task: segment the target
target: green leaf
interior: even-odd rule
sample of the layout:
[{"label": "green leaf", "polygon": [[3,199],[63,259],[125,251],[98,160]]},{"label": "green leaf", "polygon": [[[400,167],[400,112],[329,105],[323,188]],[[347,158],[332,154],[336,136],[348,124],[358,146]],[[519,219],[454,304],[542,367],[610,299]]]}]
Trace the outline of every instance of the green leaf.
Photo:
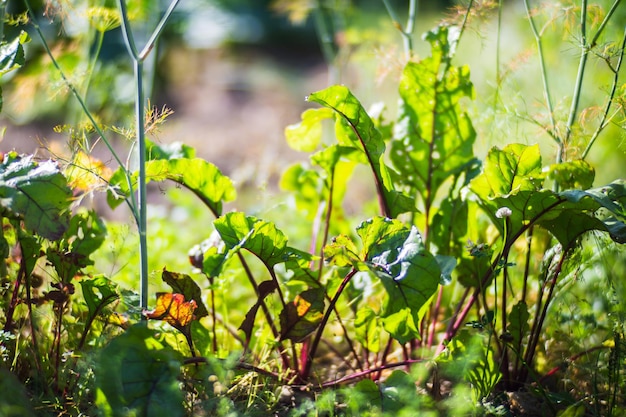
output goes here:
[{"label": "green leaf", "polygon": [[374,274],[381,280],[388,295],[381,316],[384,328],[402,344],[419,336],[419,324],[424,313],[423,308],[437,290],[440,281],[441,271],[439,264],[433,255],[426,251],[421,236],[415,227],[408,228],[399,221],[378,217],[361,224],[356,230],[363,242],[362,258]]},{"label": "green leaf", "polygon": [[29,38],[26,32],[22,31],[19,35],[10,42],[4,41],[0,43],[0,76],[23,66],[25,62],[23,44],[29,41]]},{"label": "green leaf", "polygon": [[382,212],[387,216],[394,217],[403,212],[414,210],[414,205],[412,199],[394,190],[389,171],[383,160],[385,149],[385,144],[380,133],[374,123],[361,104],[346,86],[333,86],[324,90],[311,94],[307,100],[318,103],[327,108],[334,110],[338,116],[336,120],[336,134],[339,144],[345,147],[350,147],[360,151],[373,172]]},{"label": "green leaf", "polygon": [[365,308],[358,309],[356,315],[354,323],[356,338],[362,344],[364,348],[371,352],[376,353],[380,351],[380,324],[376,313],[370,307],[363,307]]},{"label": "green leaf", "polygon": [[595,170],[590,164],[583,160],[574,160],[550,165],[548,172],[548,178],[555,181],[562,190],[575,189],[587,189],[592,186],[595,176]]},{"label": "green leaf", "polygon": [[[508,315],[509,322],[507,328],[508,333],[512,336],[512,340],[511,344],[516,348],[521,346],[521,342],[527,334],[529,330],[528,320],[530,316],[527,305],[524,301],[520,301],[515,304]],[[517,355],[521,356],[523,352],[516,352]]]},{"label": "green leaf", "polygon": [[158,145],[149,140],[146,140],[146,153],[148,161],[155,160],[189,159],[194,159],[196,155],[195,149],[180,142],[173,142],[171,143]]},{"label": "green leaf", "polygon": [[88,258],[102,245],[105,240],[107,233],[106,227],[101,217],[94,211],[87,212],[81,212],[71,217],[69,229],[66,232],[64,238],[68,243],[68,250],[77,255],[81,256],[85,261],[83,266],[93,265],[93,261]]},{"label": "green leaf", "polygon": [[60,171],[56,163],[50,160],[39,163],[34,161],[32,156],[19,156],[14,152],[5,153],[0,169],[0,212],[3,216],[15,219],[23,219],[27,229],[50,240],[56,240],[62,237],[69,225],[69,214],[68,210],[71,202],[72,193],[65,178]]},{"label": "green leaf", "polygon": [[183,295],[186,301],[194,300],[197,306],[193,313],[198,319],[208,315],[208,311],[202,300],[202,291],[198,285],[189,275],[168,271],[165,268],[162,273],[162,280],[171,287],[174,293],[178,293]]},{"label": "green leaf", "polygon": [[425,38],[431,45],[431,56],[418,62],[410,62],[405,67],[400,81],[399,92],[401,97],[399,118],[395,126],[394,137],[391,147],[390,157],[394,167],[400,174],[398,178],[399,183],[422,195],[424,199],[432,201],[438,190],[447,179],[465,169],[467,163],[473,159],[473,145],[476,135],[469,117],[461,112],[459,101],[466,96],[472,98],[474,93],[468,66],[456,67],[449,64],[457,41],[448,27],[442,26],[426,34]]},{"label": "green leaf", "polygon": [[119,299],[119,295],[117,291],[117,286],[109,279],[102,275],[99,275],[91,279],[84,279],[80,281],[83,295],[88,308],[88,318],[91,320],[102,312],[103,308],[114,301]]},{"label": "green leaf", "polygon": [[445,376],[455,379],[461,377],[471,384],[474,390],[475,401],[479,401],[491,392],[502,376],[494,357],[493,349],[487,341],[485,335],[478,333],[472,333],[464,329],[457,334],[447,345],[445,352],[436,359],[440,365],[441,373]]},{"label": "green leaf", "polygon": [[[517,144],[508,146],[503,150],[493,148],[489,153],[482,173],[471,182],[470,188],[480,199],[480,204],[502,232],[506,221],[509,235],[518,236],[531,225],[537,224],[551,232],[566,248],[582,234],[591,230],[607,231],[616,242],[626,241],[623,225],[625,217],[626,189],[625,182],[620,180],[606,186],[590,190],[568,190],[558,193],[540,188],[543,181],[540,156],[538,146],[531,147]],[[605,223],[596,213],[601,207],[615,215]],[[508,207],[511,211],[511,215],[505,219],[498,219],[495,214],[499,208]]]},{"label": "green leaf", "polygon": [[301,341],[318,327],[323,317],[324,307],[325,292],[323,288],[313,288],[305,291],[301,293],[281,311],[280,316],[281,336],[281,340],[288,339],[296,343]]},{"label": "green leaf", "polygon": [[106,237],[107,232],[103,220],[93,211],[86,212],[82,211],[70,218],[70,223],[69,227],[60,240],[54,245],[50,245],[46,250],[47,261],[54,267],[60,277],[67,279],[71,279],[84,268],[95,263],[90,257],[102,244]]},{"label": "green leaf", "polygon": [[29,398],[26,387],[22,384],[15,374],[4,368],[0,368],[0,391],[3,395],[0,395],[0,414],[4,417],[33,417],[37,416]]},{"label": "green leaf", "polygon": [[305,152],[313,152],[319,145],[322,138],[322,121],[333,117],[333,111],[327,108],[320,108],[316,109],[309,109],[303,112],[301,123],[290,125],[285,128],[285,136],[288,144],[295,150]]},{"label": "green leaf", "polygon": [[483,172],[470,183],[471,190],[484,200],[515,194],[521,191],[535,191],[540,189],[543,182],[543,176],[540,151],[538,145],[528,146],[521,144],[510,144],[501,150],[495,147],[490,150],[485,161]]},{"label": "green leaf", "polygon": [[324,257],[330,264],[342,267],[349,266],[355,266],[359,264],[360,260],[358,250],[355,245],[349,237],[345,235],[340,235],[332,239],[332,242],[325,246],[324,251]]},{"label": "green leaf", "polygon": [[149,329],[142,323],[132,327],[123,334],[112,340],[101,352],[98,365],[95,369],[98,394],[96,400],[99,409],[108,410],[107,416],[130,416],[181,417],[185,415],[182,392],[179,386],[180,362],[172,349],[155,338],[155,332]]},{"label": "green leaf", "polygon": [[287,241],[286,237],[281,231],[277,229],[273,223],[264,221],[251,216],[247,216],[241,212],[231,212],[217,219],[214,223],[215,228],[219,233],[227,248],[231,251],[236,251],[242,249],[246,249],[255,255],[265,264],[268,269],[273,268],[276,264],[284,262],[286,258],[285,254]]},{"label": "green leaf", "polygon": [[[149,144],[146,165],[147,182],[154,181],[161,182],[167,180],[173,181],[192,191],[217,217],[222,214],[223,202],[233,201],[236,197],[236,191],[230,178],[224,176],[216,166],[200,158],[190,158],[194,153],[193,149],[185,145],[175,144],[168,147],[160,147],[154,144]],[[118,168],[114,173],[109,181],[110,187],[107,197],[107,201],[112,208],[117,207],[130,193],[127,180],[122,168]],[[136,188],[138,173],[134,172],[132,176],[133,188]]]},{"label": "green leaf", "polygon": [[280,183],[281,190],[289,191],[294,198],[297,209],[306,214],[307,220],[312,220],[316,215],[321,201],[323,197],[323,181],[319,173],[313,170],[305,168],[302,164],[298,163],[293,165],[283,172]]}]

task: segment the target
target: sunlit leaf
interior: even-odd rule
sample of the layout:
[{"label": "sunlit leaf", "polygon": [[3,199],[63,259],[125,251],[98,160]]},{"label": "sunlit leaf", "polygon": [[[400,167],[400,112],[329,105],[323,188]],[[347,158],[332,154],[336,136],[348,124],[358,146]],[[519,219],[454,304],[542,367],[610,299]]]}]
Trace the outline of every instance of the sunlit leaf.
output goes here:
[{"label": "sunlit leaf", "polygon": [[485,160],[483,172],[473,180],[470,186],[473,191],[484,200],[497,197],[505,196],[523,191],[535,191],[540,189],[543,182],[543,176],[540,151],[538,145],[528,146],[521,144],[510,144],[501,150],[495,147],[490,150]]},{"label": "sunlit leaf", "polygon": [[332,242],[325,246],[324,250],[324,254],[326,261],[333,265],[342,266],[356,266],[360,261],[358,249],[349,237],[345,235],[340,235],[332,239]]},{"label": "sunlit leaf", "polygon": [[363,259],[375,275],[380,278],[388,295],[381,316],[384,328],[402,344],[419,336],[419,324],[424,313],[423,308],[437,290],[441,276],[441,268],[433,255],[426,251],[421,236],[415,227],[409,228],[398,221],[377,217],[361,224],[356,230],[363,241]]},{"label": "sunlit leaf", "polygon": [[404,69],[400,83],[400,115],[395,127],[390,157],[396,170],[400,173],[398,180],[400,184],[406,185],[426,199],[432,201],[438,190],[447,179],[466,169],[468,164],[474,157],[472,148],[476,135],[469,117],[461,111],[459,103],[462,98],[467,97],[472,98],[474,93],[468,66],[456,67],[450,63],[457,39],[452,36],[453,29],[445,26],[441,26],[426,34],[425,39],[431,44],[431,56],[416,62],[409,62]]},{"label": "sunlit leaf", "polygon": [[163,268],[162,277],[163,281],[171,287],[174,293],[182,294],[185,300],[193,300],[195,304],[195,309],[194,314],[198,319],[208,315],[208,311],[202,300],[202,291],[198,285],[189,275],[168,271]]},{"label": "sunlit leaf", "polygon": [[290,125],[285,128],[285,136],[288,144],[295,150],[305,152],[311,152],[315,150],[321,142],[322,136],[322,121],[333,117],[333,113],[331,109],[325,108],[319,108],[315,109],[308,109],[303,112],[301,123]]},{"label": "sunlit leaf", "polygon": [[376,353],[380,351],[380,324],[376,313],[368,307],[358,309],[356,315],[354,323],[356,338],[362,344],[364,348],[371,352]]},{"label": "sunlit leaf", "polygon": [[15,37],[12,41],[8,42],[4,41],[0,43],[0,75],[3,75],[24,65],[24,53],[23,44],[29,41],[29,38],[26,32],[22,31],[19,36]]},{"label": "sunlit leaf", "polygon": [[317,328],[323,317],[325,292],[323,288],[316,288],[307,290],[301,293],[281,311],[280,317],[281,333],[281,339],[288,339],[297,342],[302,340]]},{"label": "sunlit leaf", "polygon": [[[188,147],[180,145],[173,149],[159,147],[153,144],[149,148],[149,159],[146,163],[146,171],[147,181],[162,181],[169,180],[177,183],[193,192],[217,217],[222,213],[223,203],[236,199],[236,191],[230,178],[224,176],[216,166],[200,158],[189,158],[180,156],[193,155],[193,151]],[[129,189],[127,181],[122,169],[117,169],[110,180],[111,188],[107,197],[108,204],[113,208],[121,204],[123,198],[129,195]],[[138,172],[132,174],[133,189],[137,181]]]},{"label": "sunlit leaf", "polygon": [[273,223],[264,221],[251,216],[247,216],[241,212],[232,212],[221,217],[214,222],[214,226],[219,233],[227,248],[232,251],[233,250],[246,249],[255,255],[269,268],[285,261],[285,253],[287,242],[287,238],[281,231],[277,229]]},{"label": "sunlit leaf", "polygon": [[351,147],[361,151],[367,163],[372,169],[382,209],[385,214],[394,217],[401,213],[413,210],[414,206],[412,199],[396,191],[393,186],[390,176],[389,170],[383,161],[383,155],[385,151],[385,144],[380,133],[361,104],[347,87],[336,85],[310,95],[308,99],[336,112],[336,136],[339,144],[345,147]]},{"label": "sunlit leaf", "polygon": [[69,216],[68,209],[71,201],[72,193],[67,184],[67,180],[61,173],[56,163],[50,160],[39,163],[34,161],[32,156],[19,156],[14,152],[4,153],[4,159],[0,166],[0,207],[3,216],[24,220],[26,228],[48,239],[53,240],[60,239],[69,226]]},{"label": "sunlit leaf", "polygon": [[[620,225],[624,222],[626,195],[624,182],[620,180],[606,186],[590,190],[567,190],[560,193],[540,188],[543,181],[541,169],[541,159],[538,146],[508,145],[504,150],[493,148],[488,154],[483,172],[471,182],[470,188],[480,199],[479,203],[502,232],[506,220],[497,218],[495,214],[500,208],[507,207],[511,214],[506,219],[509,234],[517,236],[530,225],[537,224],[550,231],[566,248],[582,234],[591,230],[607,231],[616,242],[625,241],[626,237],[623,233]],[[607,210],[617,216],[613,219],[607,219],[610,223],[604,223],[596,213],[601,208]]]},{"label": "sunlit leaf", "polygon": [[555,181],[559,185],[561,189],[587,189],[592,186],[595,176],[595,170],[590,164],[583,160],[575,160],[549,165],[548,178]]},{"label": "sunlit leaf", "polygon": [[197,308],[197,304],[195,300],[189,300],[188,302],[182,294],[174,293],[157,293],[157,301],[155,309],[144,313],[145,316],[150,319],[161,320],[165,321],[177,329],[181,329],[188,325],[191,321],[195,319],[194,312]]}]

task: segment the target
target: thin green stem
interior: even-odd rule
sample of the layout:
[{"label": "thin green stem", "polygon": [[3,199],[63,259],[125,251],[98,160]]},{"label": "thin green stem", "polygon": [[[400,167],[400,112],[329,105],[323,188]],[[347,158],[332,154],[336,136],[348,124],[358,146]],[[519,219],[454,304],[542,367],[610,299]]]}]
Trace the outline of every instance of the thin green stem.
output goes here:
[{"label": "thin green stem", "polygon": [[608,124],[612,117],[608,117],[618,85],[621,66],[623,61],[624,54],[624,50],[626,47],[626,27],[625,27],[619,54],[618,60],[614,68],[610,67],[614,74],[610,93],[598,126],[594,132],[581,156],[583,160],[587,157],[592,147],[600,134]]},{"label": "thin green stem", "polygon": [[[53,65],[72,94],[76,99],[95,130],[102,139],[111,154],[123,171],[130,190],[132,190],[132,180],[130,172],[126,167],[98,124],[88,108],[84,100],[75,87],[66,76],[64,72],[55,58],[41,30],[29,1],[25,0],[25,4],[27,8],[28,12],[31,17],[31,22],[40,39],[45,50]],[[126,199],[126,201],[136,222],[138,220],[137,205],[134,195],[130,194],[130,200]]]},{"label": "thin green stem", "polygon": [[137,57],[141,60],[145,60],[145,59],[153,48],[158,40],[164,29],[166,24],[180,0],[173,0],[163,16],[144,47]]},{"label": "thin green stem", "polygon": [[543,87],[543,91],[550,120],[551,130],[553,133],[549,135],[556,142],[558,149],[557,159],[559,162],[563,151],[563,144],[557,133],[556,121],[554,117],[554,113],[547,73],[547,68],[544,57],[542,37],[536,27],[530,8],[528,0],[524,0],[524,3],[529,23],[537,45],[538,54],[541,72]]},{"label": "thin green stem", "polygon": [[398,17],[396,14],[394,9],[389,0],[382,0],[383,4],[384,4],[395,28],[399,30],[403,39],[404,49],[407,60],[410,60],[413,54],[413,41],[412,37],[414,29],[417,13],[417,0],[409,0],[409,11],[406,25],[403,27],[400,22]]},{"label": "thin green stem", "polygon": [[[580,42],[581,52],[574,89],[569,114],[566,124],[566,129],[565,136],[562,141],[563,147],[567,146],[571,138],[573,125],[578,113],[578,109],[580,102],[582,87],[589,51],[590,49],[587,43],[587,31],[586,27],[587,13],[587,0],[581,0],[581,37]],[[556,163],[562,162],[564,156],[563,153],[564,149],[562,148],[557,157]]]},{"label": "thin green stem", "polygon": [[598,29],[596,33],[593,37],[590,43],[590,48],[595,47],[599,38],[599,37],[612,17],[614,13],[617,9],[622,0],[615,0],[611,7],[605,16]]},{"label": "thin green stem", "polygon": [[500,68],[500,62],[501,58],[500,55],[501,51],[502,13],[502,0],[499,0],[498,5],[497,31],[496,34],[496,49],[495,53],[496,67],[496,88],[494,96],[494,102],[493,106],[494,114],[498,105],[501,83],[502,79]]},{"label": "thin green stem", "polygon": [[[139,157],[138,178],[138,214],[137,223],[139,236],[140,254],[140,307],[143,309],[147,308],[148,290],[148,261],[147,238],[147,204],[146,150],[144,116],[145,102],[143,80],[143,62],[156,43],[166,23],[180,0],[173,0],[141,52],[137,49],[129,19],[125,0],[118,0],[121,16],[121,27],[126,47],[133,63],[136,87],[135,96],[135,110],[136,140],[138,144]],[[133,190],[131,186],[129,194],[133,195]]]}]

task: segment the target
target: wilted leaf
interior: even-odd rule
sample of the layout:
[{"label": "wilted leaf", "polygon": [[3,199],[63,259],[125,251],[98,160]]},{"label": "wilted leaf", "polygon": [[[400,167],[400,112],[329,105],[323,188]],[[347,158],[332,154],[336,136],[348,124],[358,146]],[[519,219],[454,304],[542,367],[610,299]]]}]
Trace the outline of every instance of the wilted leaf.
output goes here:
[{"label": "wilted leaf", "polygon": [[195,320],[194,312],[197,307],[195,300],[186,301],[184,296],[182,294],[162,293],[157,293],[157,301],[155,309],[144,313],[144,314],[148,319],[163,320],[180,330],[190,323],[194,318]]},{"label": "wilted leaf", "polygon": [[171,287],[174,293],[182,294],[185,300],[193,300],[195,304],[195,309],[194,314],[198,319],[208,315],[208,311],[202,300],[202,293],[200,287],[189,275],[168,271],[165,268],[162,273],[162,280]]}]

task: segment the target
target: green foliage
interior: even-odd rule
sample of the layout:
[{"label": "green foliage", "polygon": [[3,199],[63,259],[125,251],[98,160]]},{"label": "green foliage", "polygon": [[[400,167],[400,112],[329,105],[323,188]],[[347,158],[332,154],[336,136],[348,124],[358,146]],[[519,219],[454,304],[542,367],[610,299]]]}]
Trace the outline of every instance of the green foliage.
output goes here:
[{"label": "green foliage", "polygon": [[112,340],[101,352],[96,371],[97,390],[96,403],[105,416],[153,415],[158,416],[184,416],[183,398],[178,381],[180,363],[175,352],[154,337],[157,335],[143,324],[139,324],[130,328],[122,335]]},{"label": "green foliage", "polygon": [[23,157],[14,152],[10,152],[3,155],[3,160],[0,169],[0,201],[2,209],[2,216],[18,220],[23,220],[27,228],[35,233],[52,240],[60,239],[69,226],[69,217],[68,210],[70,202],[71,192],[66,179],[61,173],[56,163],[49,161],[41,163],[35,162],[31,156]]},{"label": "green foliage", "polygon": [[[195,150],[183,144],[157,145],[144,137],[151,123],[160,124],[168,113],[153,112],[144,120],[142,66],[177,3],[173,1],[143,49],[137,50],[129,23],[134,12],[149,10],[147,3],[134,9],[121,0],[119,11],[96,5],[87,10],[96,52],[87,62],[87,79],[75,83],[64,71],[81,67],[83,57],[70,51],[56,58],[37,23],[33,23],[58,79],[64,82],[93,126],[76,130],[85,150],[94,131],[109,148],[119,165],[109,178],[101,168],[85,168],[106,181],[107,200],[112,209],[126,202],[137,224],[140,256],[140,296],[122,287],[134,284],[103,275],[96,263],[109,229],[97,213],[72,207],[72,199],[86,189],[67,179],[54,161],[37,162],[31,157],[5,153],[0,171],[2,282],[0,289],[0,373],[11,386],[13,399],[0,401],[0,413],[32,413],[28,400],[38,406],[55,402],[57,414],[98,412],[108,416],[209,414],[370,415],[515,414],[512,400],[499,405],[499,394],[531,387],[543,396],[553,413],[615,415],[624,397],[624,309],[620,298],[626,223],[626,182],[619,178],[603,186],[594,185],[598,168],[585,159],[589,148],[614,116],[622,55],[604,59],[615,75],[596,132],[586,141],[582,121],[577,121],[582,75],[577,76],[570,113],[564,122],[557,122],[544,69],[544,90],[550,123],[533,116],[521,117],[543,127],[558,151],[554,162],[545,162],[541,145],[524,136],[490,148],[482,158],[477,146],[477,129],[466,108],[477,95],[468,66],[456,64],[461,37],[474,11],[471,2],[462,25],[441,24],[423,36],[431,51],[419,60],[405,41],[408,60],[400,74],[398,116],[388,121],[378,111],[369,113],[347,85],[334,85],[309,95],[308,101],[322,106],[304,111],[301,122],[286,128],[287,145],[311,155],[310,164],[296,163],[284,172],[280,185],[293,198],[295,208],[269,220],[261,210],[252,216],[243,208],[225,213],[224,206],[238,196],[233,182],[215,165],[195,156]],[[210,222],[191,222],[198,240],[211,235],[188,252],[194,275],[159,266],[163,283],[148,280],[146,183],[170,181],[191,192],[215,218]],[[136,129],[105,128],[91,112],[86,98],[96,65],[104,33],[120,25],[136,75]],[[354,181],[369,181],[351,176],[360,164],[368,168],[380,211],[370,214],[368,202],[349,216],[343,206]],[[136,173],[124,165],[104,133],[113,130],[135,139],[140,156]],[[0,46],[0,74],[25,66],[22,36]],[[185,259],[180,230],[175,230],[167,255]],[[580,69],[604,28],[596,25],[593,43],[583,46]],[[147,311],[147,294],[159,285],[169,287],[169,292],[156,291],[155,308]],[[588,247],[592,238],[602,242],[598,256]],[[410,28],[400,25],[386,4],[403,37],[410,37]],[[577,139],[588,148],[579,155],[571,149]],[[334,120],[334,133],[327,136],[323,124]],[[569,379],[584,388],[567,386]]]}]

